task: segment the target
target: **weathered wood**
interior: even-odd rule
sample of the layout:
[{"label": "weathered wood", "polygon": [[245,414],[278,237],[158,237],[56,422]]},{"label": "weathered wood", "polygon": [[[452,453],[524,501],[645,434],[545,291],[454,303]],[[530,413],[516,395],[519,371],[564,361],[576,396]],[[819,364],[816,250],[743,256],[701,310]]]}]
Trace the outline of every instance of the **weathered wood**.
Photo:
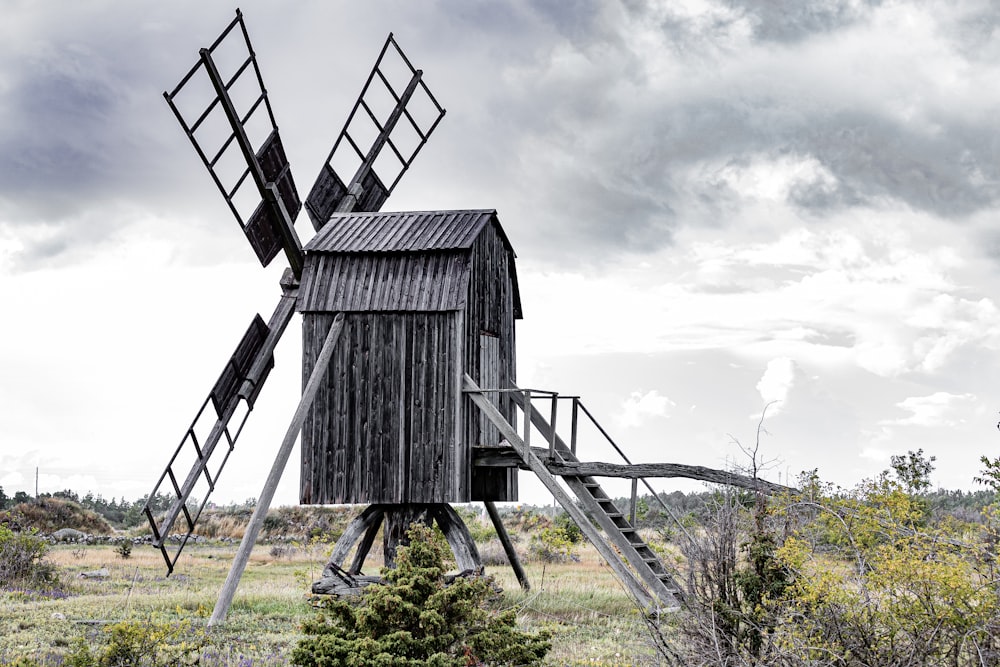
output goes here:
[{"label": "weathered wood", "polygon": [[482,562],[475,543],[464,522],[451,506],[447,504],[436,504],[428,507],[428,511],[437,523],[449,544],[452,552],[455,557],[457,566],[460,571],[482,571]]},{"label": "weathered wood", "polygon": [[209,621],[209,626],[224,622],[239,582],[264,521],[278,483],[300,432],[307,413],[318,391],[343,328],[343,315],[339,313],[327,335],[310,379],[304,391],[258,500],[257,505],[248,525],[228,575]]},{"label": "weathered wood", "polygon": [[464,390],[477,407],[484,412],[497,427],[503,436],[516,450],[579,527],[643,608],[652,607],[653,600],[619,554],[605,541],[584,512],[548,472],[541,460],[525,445],[520,436],[500,412],[485,398],[472,378],[466,374],[464,378]]},{"label": "weathered wood", "polygon": [[671,463],[655,463],[615,464],[599,462],[568,462],[564,463],[548,462],[547,467],[551,473],[561,476],[586,476],[609,477],[638,479],[639,478],[684,478],[739,487],[771,494],[794,493],[797,489],[732,472],[699,466]]},{"label": "weathered wood", "polygon": [[[659,557],[651,550],[616,509],[610,515],[605,504],[610,503],[610,499],[593,477],[576,475],[562,477],[586,509],[587,513],[600,525],[618,550],[632,566],[642,579],[667,607],[675,607],[684,592],[666,569]],[[580,462],[555,431],[554,425],[550,424],[520,394],[514,393],[515,400],[525,411],[525,417],[552,445],[562,459],[576,463]],[[546,458],[546,463],[552,462],[552,458]],[[630,531],[627,538],[624,530]]]},{"label": "weathered wood", "polygon": [[430,525],[430,519],[427,505],[407,504],[403,505],[385,505],[385,518],[383,528],[383,546],[385,567],[394,568],[396,553],[399,547],[409,543],[407,533],[411,525],[418,522]]},{"label": "weathered wood", "polygon": [[[352,313],[344,344],[333,359],[331,376],[302,433],[302,503],[427,503],[466,502],[474,499],[508,501],[517,499],[517,471],[474,469],[469,446],[483,443],[496,444],[497,433],[461,392],[462,373],[486,378],[491,387],[509,386],[514,380],[514,321],[521,316],[513,251],[493,211],[446,211],[422,213],[359,213],[335,217],[309,245],[299,307],[303,314],[303,375],[310,373],[318,341],[333,309]],[[501,413],[513,419],[514,405],[506,394],[493,395]]]},{"label": "weathered wood", "polygon": [[[336,543],[323,573],[324,577],[332,576],[342,569],[345,561],[353,546],[361,539],[371,533],[373,539],[382,523],[384,515],[384,508],[380,505],[368,505],[348,526]],[[363,560],[355,571],[353,564],[350,573],[354,574],[359,573]]]},{"label": "weathered wood", "polygon": [[[303,473],[300,497],[303,503],[431,503],[468,500],[469,463],[464,444],[458,441],[460,415],[456,409],[460,395],[456,369],[460,366],[456,342],[459,320],[455,312],[353,313],[345,329],[345,344],[333,360],[322,403],[318,401],[303,434],[302,457]],[[321,331],[326,314],[305,313],[303,363],[305,371],[311,367],[314,345],[311,339]]]},{"label": "weathered wood", "polygon": [[[615,464],[600,462],[547,461],[548,448],[531,447],[532,453],[542,458],[550,473],[560,476],[585,476],[627,478],[685,478],[712,483],[729,485],[774,495],[785,493],[796,493],[797,489],[733,472],[686,464],[662,463]],[[473,449],[473,465],[479,467],[518,467],[523,470],[530,469],[513,448],[494,448],[481,447]]]},{"label": "weathered wood", "polygon": [[[236,412],[240,401],[233,399],[224,406],[207,437],[199,444],[200,454],[180,487],[180,491],[157,527],[152,512],[147,510],[154,534],[160,537],[154,545],[161,549],[170,571],[181,550],[177,551],[172,562],[165,550],[165,543],[179,515],[187,512],[186,503],[200,478],[207,474],[207,466],[219,442],[225,437],[231,437],[228,427]],[[290,287],[279,300],[267,325],[268,330],[262,345],[258,348],[245,381],[237,394],[252,409],[253,398],[257,395],[272,365],[273,353],[278,341],[293,316],[296,297],[295,287]],[[193,422],[173,458],[154,488],[151,498],[156,495],[181,449],[188,443],[195,428]],[[185,533],[190,535],[194,526],[185,526]],[[208,492],[214,489],[214,480]],[[202,503],[208,499],[207,494]]]},{"label": "weathered wood", "polygon": [[373,545],[382,521],[382,514],[380,513],[378,521],[369,525],[357,547],[351,566],[347,571],[352,575],[356,575],[361,574],[364,563]]},{"label": "weathered wood", "polygon": [[499,539],[507,557],[510,565],[522,589],[526,591],[530,589],[530,583],[509,535],[506,530],[501,518],[493,502],[487,501],[484,504]]},{"label": "weathered wood", "polygon": [[329,595],[341,597],[346,597],[358,595],[369,585],[382,583],[382,578],[376,575],[372,576],[352,576],[341,573],[334,573],[330,575],[325,575],[318,581],[313,583],[311,589],[313,594]]}]

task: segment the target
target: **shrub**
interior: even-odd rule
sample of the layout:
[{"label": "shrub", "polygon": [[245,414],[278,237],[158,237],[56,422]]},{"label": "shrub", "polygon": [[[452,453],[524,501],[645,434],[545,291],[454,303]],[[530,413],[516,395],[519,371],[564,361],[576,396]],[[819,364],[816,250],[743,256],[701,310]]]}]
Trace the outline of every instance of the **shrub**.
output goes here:
[{"label": "shrub", "polygon": [[556,516],[554,523],[556,527],[562,529],[567,539],[574,545],[579,544],[583,541],[584,537],[581,529],[566,511]]},{"label": "shrub", "polygon": [[396,556],[396,569],[383,569],[386,584],[367,587],[354,604],[340,599],[332,601],[319,616],[303,625],[306,636],[292,652],[292,663],[306,667],[333,667],[341,665],[433,665],[441,667],[465,667],[483,664],[538,665],[550,647],[548,632],[530,634],[517,630],[515,613],[510,610],[501,612],[491,608],[491,599],[495,596],[492,579],[481,577],[460,577],[445,585],[444,550],[426,525],[414,524],[408,533],[410,544],[399,549]]},{"label": "shrub", "polygon": [[16,533],[4,525],[0,525],[0,586],[7,588],[12,587],[26,587],[50,589],[57,585],[58,580],[55,566],[45,560],[48,544],[33,532]]},{"label": "shrub", "polygon": [[531,536],[529,551],[533,556],[546,563],[563,562],[576,558],[576,543],[565,528],[557,526],[549,526],[539,530]]},{"label": "shrub", "polygon": [[117,667],[121,666],[170,667],[181,665],[196,665],[200,662],[202,650],[208,643],[205,631],[192,629],[189,622],[170,624],[148,619],[138,620],[124,620],[104,627],[101,637],[101,645],[94,651],[85,640],[79,640],[66,660],[69,667]]},{"label": "shrub", "polygon": [[132,552],[132,542],[126,539],[118,543],[119,544],[115,547],[115,551],[120,558],[124,560],[128,560],[131,556]]}]

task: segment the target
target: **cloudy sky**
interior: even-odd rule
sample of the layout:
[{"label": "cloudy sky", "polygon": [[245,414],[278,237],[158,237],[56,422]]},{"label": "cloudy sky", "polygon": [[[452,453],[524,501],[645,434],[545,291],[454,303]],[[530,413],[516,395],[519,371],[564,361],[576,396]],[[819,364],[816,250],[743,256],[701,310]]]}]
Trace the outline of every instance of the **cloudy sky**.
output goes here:
[{"label": "cloudy sky", "polygon": [[[769,404],[760,446],[770,480],[783,481],[813,467],[826,479],[848,486],[887,467],[891,455],[921,448],[937,458],[936,485],[970,490],[980,455],[1000,450],[1000,315],[993,295],[1000,280],[1000,12],[991,1],[612,0],[405,1],[244,3],[242,7],[301,193],[308,189],[389,30],[449,112],[385,209],[495,208],[517,252],[525,317],[518,330],[520,385],[578,394],[635,459],[724,467],[745,463],[738,444],[752,445],[761,411]],[[147,494],[255,311],[268,316],[279,292],[280,261],[262,270],[160,94],[175,85],[234,15],[223,2],[96,2],[60,4],[3,0],[0,50],[0,483],[5,492],[42,490],[73,489],[132,499]],[[276,353],[277,364],[218,489],[219,501],[256,497],[298,398],[300,343],[295,321]],[[293,463],[276,501],[294,503],[298,481]],[[537,486],[523,480],[524,500],[545,502]],[[302,214],[297,231],[306,240],[312,228]],[[698,488],[665,480],[658,488]],[[597,449],[586,458],[614,460]]]}]

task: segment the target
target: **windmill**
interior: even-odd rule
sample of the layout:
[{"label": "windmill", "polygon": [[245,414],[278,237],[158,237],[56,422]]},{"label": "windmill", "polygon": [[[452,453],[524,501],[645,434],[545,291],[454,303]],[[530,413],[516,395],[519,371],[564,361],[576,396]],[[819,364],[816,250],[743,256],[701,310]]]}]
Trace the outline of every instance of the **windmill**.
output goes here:
[{"label": "windmill", "polygon": [[[282,253],[287,261],[277,305],[267,322],[255,316],[157,481],[144,511],[170,574],[190,538],[274,363],[273,351],[296,311],[302,315],[302,393],[209,623],[223,622],[295,441],[302,432],[300,498],[302,504],[367,504],[336,544],[314,592],[353,590],[369,582],[360,571],[380,529],[387,565],[412,521],[437,522],[463,571],[481,568],[474,540],[450,503],[483,501],[521,586],[529,584],[494,503],[517,500],[517,470],[530,470],[569,514],[631,593],[645,608],[675,608],[683,599],[683,590],[636,529],[636,493],[640,481],[658,499],[645,477],[685,477],[767,491],[788,489],[733,473],[679,464],[633,464],[577,397],[516,386],[514,324],[522,313],[512,246],[493,209],[392,212],[379,210],[446,113],[390,33],[304,204],[317,234],[303,246],[293,224],[302,206],[242,14],[237,15],[172,92],[163,94],[263,266]],[[579,426],[590,422],[624,461],[620,464],[581,461],[578,455]],[[596,479],[601,476],[632,479],[631,513],[621,512]],[[158,516],[152,504],[165,494],[172,498],[167,512]],[[569,434],[557,429],[557,415],[569,411]]]},{"label": "windmill", "polygon": [[[170,494],[172,501],[164,516],[156,517],[148,501],[144,511],[170,574],[190,538],[274,363],[273,352],[294,313],[306,256],[293,224],[302,206],[255,53],[241,11],[235,17],[173,90],[163,94],[263,267],[282,252],[288,264],[281,281],[282,293],[268,322],[256,314],[172,456],[149,497]],[[334,214],[378,211],[446,113],[390,33],[304,204],[315,229],[321,231]],[[294,440],[320,382],[307,388],[257,508],[265,512]],[[335,344],[344,320],[339,316],[324,339],[326,359]],[[336,166],[354,163],[350,181],[342,178]]]}]

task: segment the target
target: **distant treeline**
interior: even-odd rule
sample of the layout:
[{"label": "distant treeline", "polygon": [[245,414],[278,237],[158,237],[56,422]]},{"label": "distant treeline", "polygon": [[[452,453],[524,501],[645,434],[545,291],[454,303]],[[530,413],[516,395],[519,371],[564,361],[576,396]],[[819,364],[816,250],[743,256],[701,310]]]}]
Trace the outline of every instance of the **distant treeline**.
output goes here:
[{"label": "distant treeline", "polygon": [[[658,493],[659,499],[667,506],[667,511],[650,494],[637,498],[636,517],[639,527],[672,529],[675,525],[671,515],[686,524],[699,524],[710,511],[711,503],[718,491],[685,492]],[[963,521],[978,522],[982,520],[982,509],[997,500],[993,490],[968,491],[939,489],[919,494],[934,518],[950,516]],[[142,511],[148,496],[132,501],[114,498],[108,499],[90,492],[82,497],[70,489],[53,493],[41,493],[39,499],[56,498],[72,501],[102,516],[115,528],[124,529],[135,527],[145,523]],[[0,511],[12,509],[16,504],[35,502],[35,497],[19,490],[11,497],[6,495],[0,486]],[[170,505],[171,495],[157,495],[151,504],[154,512],[164,512]],[[630,513],[630,498],[622,497],[615,500],[616,505],[625,513]],[[254,498],[219,509],[252,508],[255,504]],[[538,508],[543,514],[549,510]]]},{"label": "distant treeline", "polygon": [[[105,499],[102,495],[89,492],[82,497],[72,490],[64,490],[53,493],[40,493],[38,499],[56,498],[71,501],[100,515],[116,528],[125,529],[143,524],[145,520],[142,510],[147,501],[148,495],[130,502],[124,498],[118,499]],[[12,497],[8,496],[0,486],[0,511],[11,509],[20,503],[31,503],[36,501],[35,497],[23,491],[16,492]],[[171,496],[158,494],[150,504],[155,512],[165,511],[169,507]]]}]

